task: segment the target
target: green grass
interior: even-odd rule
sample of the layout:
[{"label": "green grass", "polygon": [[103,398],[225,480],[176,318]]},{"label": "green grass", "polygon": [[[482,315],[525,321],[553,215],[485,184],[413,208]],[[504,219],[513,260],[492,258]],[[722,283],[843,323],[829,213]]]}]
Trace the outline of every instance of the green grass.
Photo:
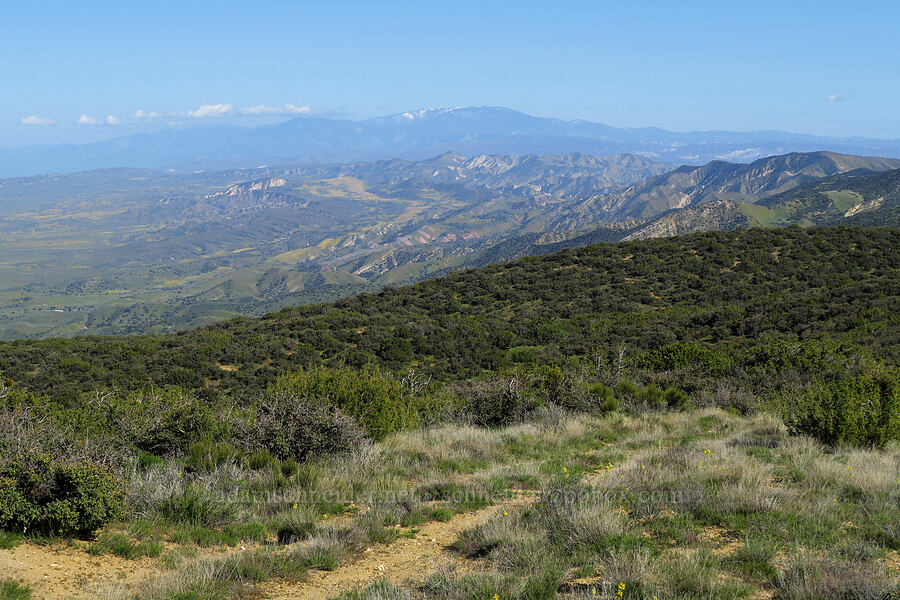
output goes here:
[{"label": "green grass", "polygon": [[170,536],[171,541],[181,544],[196,544],[200,546],[234,546],[241,542],[253,541],[257,542],[265,540],[269,533],[268,528],[263,523],[242,523],[230,524],[221,529],[213,529],[200,526],[183,526],[173,531]]},{"label": "green grass", "polygon": [[767,538],[749,537],[737,550],[734,554],[726,559],[725,563],[728,569],[740,576],[751,579],[757,579],[769,581],[774,581],[779,572],[772,562],[779,549],[779,545]]},{"label": "green grass", "polygon": [[0,531],[0,549],[8,550],[16,547],[24,541],[24,536],[17,533],[4,531]]},{"label": "green grass", "polygon": [[32,597],[32,592],[30,588],[11,579],[0,579],[0,600],[30,600]]},{"label": "green grass", "polygon": [[159,541],[147,540],[136,542],[123,534],[113,533],[102,533],[96,542],[91,544],[88,550],[90,554],[95,555],[112,554],[123,558],[132,560],[145,557],[157,558],[165,551],[163,546]]}]

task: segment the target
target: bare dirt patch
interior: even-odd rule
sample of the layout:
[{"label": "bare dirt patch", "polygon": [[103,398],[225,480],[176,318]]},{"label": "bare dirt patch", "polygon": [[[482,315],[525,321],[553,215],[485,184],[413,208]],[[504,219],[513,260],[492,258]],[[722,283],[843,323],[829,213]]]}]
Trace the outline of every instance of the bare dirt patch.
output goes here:
[{"label": "bare dirt patch", "polygon": [[75,545],[57,546],[44,546],[26,542],[11,550],[0,550],[0,576],[10,578],[32,587],[34,599],[58,600],[81,596],[89,589],[99,586],[114,585],[127,589],[135,585],[147,577],[163,569],[158,560],[149,558],[134,560],[128,560],[112,555],[93,556],[87,553],[84,548]]}]

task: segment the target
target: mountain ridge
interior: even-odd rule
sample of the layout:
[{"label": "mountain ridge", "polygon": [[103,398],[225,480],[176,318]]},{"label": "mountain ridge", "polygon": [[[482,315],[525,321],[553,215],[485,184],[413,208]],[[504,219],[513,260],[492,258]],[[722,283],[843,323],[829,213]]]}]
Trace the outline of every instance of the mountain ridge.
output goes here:
[{"label": "mountain ridge", "polygon": [[639,182],[603,200],[598,209],[617,220],[652,217],[668,210],[696,205],[714,199],[756,202],[761,199],[825,177],[862,168],[873,171],[881,171],[900,168],[900,160],[877,157],[864,157],[824,151],[808,153],[793,153],[763,158],[748,164],[714,161],[698,167],[684,165],[670,172]]},{"label": "mountain ridge", "polygon": [[561,154],[575,152],[599,155],[628,153],[645,155],[670,164],[702,164],[715,159],[750,160],[771,155],[828,148],[848,154],[868,154],[900,157],[900,140],[879,140],[867,138],[839,138],[773,131],[749,132],[708,131],[674,132],[654,127],[620,128],[581,119],[567,120],[537,117],[504,107],[460,107],[452,109],[423,109],[357,121],[306,115],[277,124],[250,128],[233,125],[217,125],[139,133],[91,144],[26,147],[0,150],[0,177],[115,167],[173,168],[184,171],[256,167],[261,164],[278,165],[302,162],[337,162],[370,161],[391,158],[423,159],[453,148],[464,154]]},{"label": "mountain ridge", "polygon": [[879,172],[857,169],[827,177],[764,198],[755,203],[744,202],[727,199],[717,199],[693,206],[668,211],[638,227],[621,239],[632,240],[681,235],[712,229],[726,230],[741,227],[758,227],[843,225],[900,227],[900,168]]}]

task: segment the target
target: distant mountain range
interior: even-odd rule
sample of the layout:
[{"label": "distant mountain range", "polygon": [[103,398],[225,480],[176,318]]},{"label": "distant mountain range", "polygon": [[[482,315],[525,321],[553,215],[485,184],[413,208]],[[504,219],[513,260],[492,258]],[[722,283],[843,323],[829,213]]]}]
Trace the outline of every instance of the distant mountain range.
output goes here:
[{"label": "distant mountain range", "polygon": [[423,160],[404,159],[182,174],[144,169],[112,169],[0,180],[0,337],[172,331],[239,314],[256,315],[289,305],[329,300],[390,285],[410,283],[459,269],[603,241],[611,242],[736,227],[827,224],[900,225],[900,160],[815,152],[771,156],[745,165],[720,161],[674,169],[652,158],[627,154],[600,157],[582,154],[540,155],[485,154],[469,156],[448,152]]},{"label": "distant mountain range", "polygon": [[273,166],[304,162],[325,163],[380,160],[391,158],[422,159],[452,150],[468,156],[483,154],[640,154],[672,165],[701,164],[714,160],[745,162],[772,155],[825,149],[850,154],[900,157],[900,140],[881,140],[862,138],[832,138],[772,131],[748,132],[672,132],[656,128],[618,128],[582,120],[569,121],[535,117],[498,106],[442,109],[428,109],[359,121],[302,116],[280,124],[254,127],[212,126],[166,130],[152,134],[137,134],[92,144],[31,147],[0,150],[0,177],[7,177],[119,167],[174,169],[182,171],[248,168],[265,164]]}]

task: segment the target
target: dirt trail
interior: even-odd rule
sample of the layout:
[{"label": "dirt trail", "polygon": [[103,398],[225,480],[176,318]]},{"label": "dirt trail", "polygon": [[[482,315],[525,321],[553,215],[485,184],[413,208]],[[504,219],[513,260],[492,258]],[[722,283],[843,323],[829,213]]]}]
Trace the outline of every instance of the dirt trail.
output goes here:
[{"label": "dirt trail", "polygon": [[[298,582],[276,580],[262,583],[256,588],[268,600],[320,600],[333,597],[350,590],[367,586],[379,579],[384,579],[392,583],[421,583],[440,566],[453,564],[458,572],[476,572],[482,566],[479,561],[464,558],[451,551],[450,547],[460,533],[494,518],[502,518],[503,513],[513,509],[535,503],[539,497],[537,493],[519,495],[502,503],[474,512],[457,515],[447,522],[429,522],[421,526],[415,539],[400,538],[388,545],[379,544],[372,547],[332,572],[318,571],[310,572],[306,580]],[[618,465],[610,469],[601,469],[585,474],[585,480],[595,485],[623,465]],[[629,463],[639,460],[640,456],[632,459]]]},{"label": "dirt trail", "polygon": [[30,586],[33,592],[33,598],[44,600],[60,600],[84,596],[86,589],[112,584],[127,589],[152,574],[163,569],[157,559],[128,560],[112,555],[92,556],[82,548],[74,546],[42,546],[26,542],[10,550],[0,550],[0,577],[7,577]]},{"label": "dirt trail", "polygon": [[408,581],[421,582],[439,566],[451,564],[456,566],[457,571],[470,572],[477,568],[478,562],[455,555],[448,549],[461,532],[472,528],[493,518],[502,518],[503,513],[536,501],[535,495],[519,495],[500,504],[474,512],[457,515],[447,522],[432,521],[422,525],[414,539],[400,538],[388,545],[376,544],[333,572],[317,571],[311,572],[306,580],[301,582],[271,581],[261,584],[258,588],[265,598],[275,600],[319,600],[336,596],[343,592],[368,585],[379,579],[385,579],[393,583],[402,583]]}]

